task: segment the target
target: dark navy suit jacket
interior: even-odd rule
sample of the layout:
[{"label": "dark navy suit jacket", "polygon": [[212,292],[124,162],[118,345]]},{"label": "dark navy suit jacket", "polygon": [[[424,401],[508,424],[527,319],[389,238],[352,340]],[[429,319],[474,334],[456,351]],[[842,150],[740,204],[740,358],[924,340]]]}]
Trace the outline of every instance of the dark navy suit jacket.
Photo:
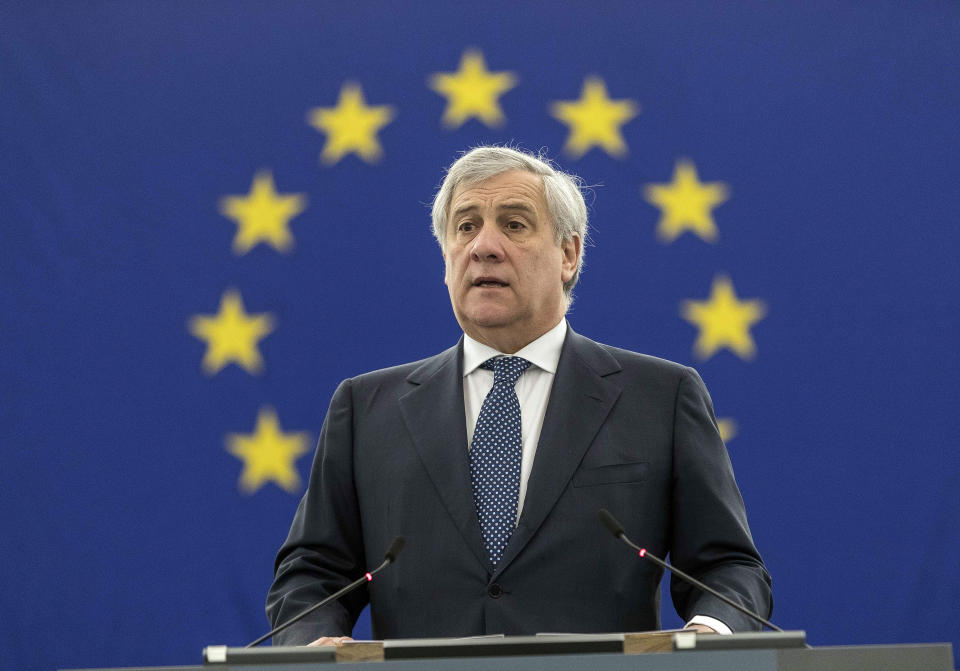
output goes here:
[{"label": "dark navy suit jacket", "polygon": [[[465,636],[500,633],[645,631],[659,628],[659,583],[663,572],[612,537],[596,518],[600,507],[611,511],[632,539],[765,617],[772,611],[770,580],[751,538],[742,501],[706,389],[694,369],[600,344],[567,330],[518,526],[495,570],[488,564],[471,492],[463,395],[462,343],[432,358],[344,380],[334,395],[324,423],[307,490],[277,558],[275,579],[267,600],[267,615],[276,626],[380,563],[391,539],[403,534],[407,545],[398,561],[365,588],[311,615],[274,639],[274,644],[304,644],[322,635],[348,635],[369,598],[374,638]],[[671,594],[681,618],[701,614],[719,618],[736,631],[758,628],[748,618],[714,598],[674,581]]]}]

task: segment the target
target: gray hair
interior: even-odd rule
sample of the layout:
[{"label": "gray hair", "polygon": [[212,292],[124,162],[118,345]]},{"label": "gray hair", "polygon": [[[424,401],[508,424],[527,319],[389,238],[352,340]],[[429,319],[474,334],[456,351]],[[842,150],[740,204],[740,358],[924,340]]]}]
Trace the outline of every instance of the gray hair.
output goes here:
[{"label": "gray hair", "polygon": [[454,193],[460,185],[470,186],[509,171],[520,170],[541,176],[546,201],[553,225],[557,245],[577,235],[581,238],[581,251],[577,267],[571,279],[565,283],[563,288],[569,303],[573,287],[577,284],[583,263],[584,249],[587,233],[587,209],[582,192],[583,182],[578,176],[561,171],[544,153],[537,155],[509,147],[491,146],[481,146],[466,152],[447,169],[446,175],[433,201],[432,210],[433,234],[443,249],[445,243],[447,218]]}]

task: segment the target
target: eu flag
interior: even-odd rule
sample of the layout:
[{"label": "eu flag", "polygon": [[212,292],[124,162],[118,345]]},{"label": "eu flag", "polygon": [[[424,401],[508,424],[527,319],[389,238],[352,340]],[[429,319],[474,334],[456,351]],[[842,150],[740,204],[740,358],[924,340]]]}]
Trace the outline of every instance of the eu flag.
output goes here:
[{"label": "eu flag", "polygon": [[[460,337],[442,281],[442,258],[429,230],[428,206],[446,165],[471,145],[498,143],[545,150],[590,185],[591,244],[569,321],[595,340],[694,365],[710,388],[757,542],[774,579],[776,624],[806,631],[813,645],[959,640],[957,630],[960,479],[958,391],[960,154],[960,6],[956,2],[654,3],[347,3],[287,1],[4,3],[0,8],[0,380],[2,669],[197,664],[204,644],[243,644],[267,630],[263,606],[275,555],[298,503],[329,397],[342,378],[439,353]],[[354,636],[370,635],[363,619]]]}]

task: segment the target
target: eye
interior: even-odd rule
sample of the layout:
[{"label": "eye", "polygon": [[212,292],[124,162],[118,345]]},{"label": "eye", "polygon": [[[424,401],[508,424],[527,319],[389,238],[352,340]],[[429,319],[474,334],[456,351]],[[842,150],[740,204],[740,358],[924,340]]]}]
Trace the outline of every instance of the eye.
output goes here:
[{"label": "eye", "polygon": [[475,223],[468,221],[464,221],[457,226],[457,232],[472,232],[475,228]]},{"label": "eye", "polygon": [[511,230],[516,231],[521,230],[526,227],[525,223],[519,220],[512,220],[507,223],[507,228]]}]

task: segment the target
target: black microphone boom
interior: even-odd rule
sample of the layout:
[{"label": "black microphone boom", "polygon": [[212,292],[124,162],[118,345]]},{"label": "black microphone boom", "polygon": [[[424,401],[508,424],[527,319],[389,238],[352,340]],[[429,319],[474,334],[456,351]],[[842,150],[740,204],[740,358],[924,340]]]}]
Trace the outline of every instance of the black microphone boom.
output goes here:
[{"label": "black microphone boom", "polygon": [[708,593],[771,629],[778,632],[784,631],[772,623],[691,576],[652,554],[645,549],[634,544],[625,534],[623,528],[607,509],[601,509],[598,514],[601,523],[611,532],[613,536],[621,540],[634,549],[638,551],[640,557],[648,559],[701,590]]},{"label": "black microphone boom", "polygon": [[378,567],[366,573],[360,578],[305,610],[244,647],[249,648],[254,647],[276,634],[286,629],[306,616],[325,605],[345,595],[365,583],[372,581],[374,576],[393,562],[404,547],[405,541],[404,536],[399,536],[394,539],[386,553],[383,561]]}]

